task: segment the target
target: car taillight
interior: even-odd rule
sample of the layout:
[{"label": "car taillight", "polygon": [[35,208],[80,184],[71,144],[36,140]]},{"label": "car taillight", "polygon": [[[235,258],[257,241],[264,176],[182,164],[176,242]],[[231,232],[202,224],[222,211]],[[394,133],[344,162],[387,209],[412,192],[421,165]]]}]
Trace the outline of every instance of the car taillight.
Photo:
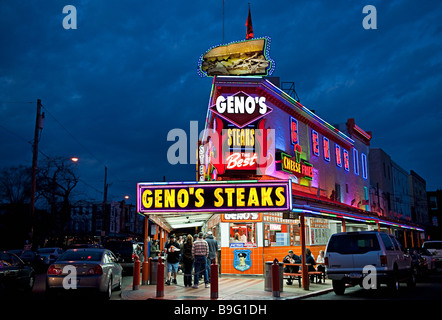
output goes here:
[{"label": "car taillight", "polygon": [[89,269],[87,273],[89,275],[101,275],[103,273],[102,270],[101,266],[99,265],[98,265],[94,266],[95,267]]},{"label": "car taillight", "polygon": [[327,267],[328,267],[328,257],[325,257],[324,262]]},{"label": "car taillight", "polygon": [[380,259],[381,266],[386,266],[387,264],[387,256],[383,255],[382,256],[381,254]]},{"label": "car taillight", "polygon": [[51,265],[48,269],[47,274],[50,275],[61,275],[62,273],[62,269],[60,268],[58,268],[53,265]]}]

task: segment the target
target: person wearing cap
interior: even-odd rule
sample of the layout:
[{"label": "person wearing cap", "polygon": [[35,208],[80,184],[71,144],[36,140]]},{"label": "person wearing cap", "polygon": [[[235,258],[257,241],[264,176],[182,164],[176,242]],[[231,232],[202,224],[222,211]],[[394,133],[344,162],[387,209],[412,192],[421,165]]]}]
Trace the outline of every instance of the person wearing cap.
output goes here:
[{"label": "person wearing cap", "polygon": [[[283,260],[283,263],[292,263],[292,264],[301,262],[300,257],[295,254],[294,254],[293,250],[289,250],[288,253],[289,254],[285,256]],[[299,266],[285,266],[284,268],[284,272],[289,273],[297,273],[299,270]],[[287,282],[287,285],[291,285],[292,283],[292,276],[290,276]]]},{"label": "person wearing cap", "polygon": [[[169,239],[170,240],[166,243],[165,248],[167,255],[167,278],[166,283],[168,286],[172,282],[173,284],[177,284],[176,277],[178,270],[180,258],[180,246],[178,242],[177,243],[176,238],[174,234],[172,234]],[[171,275],[173,275],[173,280],[171,280]]]}]

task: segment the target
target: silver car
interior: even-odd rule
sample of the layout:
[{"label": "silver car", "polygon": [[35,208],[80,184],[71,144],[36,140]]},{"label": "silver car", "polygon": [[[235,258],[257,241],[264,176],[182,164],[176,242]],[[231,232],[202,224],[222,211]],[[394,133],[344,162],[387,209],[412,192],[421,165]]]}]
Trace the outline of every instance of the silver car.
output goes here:
[{"label": "silver car", "polygon": [[122,283],[122,268],[114,254],[110,250],[104,249],[85,248],[81,249],[70,249],[60,256],[55,263],[49,266],[46,279],[46,288],[48,295],[57,290],[84,289],[96,289],[104,298],[109,299],[113,290],[120,290]]}]

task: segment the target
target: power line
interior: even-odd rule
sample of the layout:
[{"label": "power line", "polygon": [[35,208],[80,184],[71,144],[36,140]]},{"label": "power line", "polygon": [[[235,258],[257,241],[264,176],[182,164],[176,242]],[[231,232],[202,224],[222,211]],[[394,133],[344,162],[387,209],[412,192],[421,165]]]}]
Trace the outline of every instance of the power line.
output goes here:
[{"label": "power line", "polygon": [[[60,126],[64,130],[86,151],[96,160],[100,163],[105,166],[106,169],[107,165],[106,165],[99,159],[85,146],[62,124],[46,107],[42,105],[42,106],[47,113],[57,122]],[[112,175],[113,176],[115,181],[119,181],[120,180],[111,170],[110,175]],[[97,189],[89,185],[91,187],[97,190]],[[100,193],[103,193],[101,190]],[[83,181],[82,181],[83,183],[85,182]]]},{"label": "power line", "polygon": [[68,130],[45,106],[42,106],[45,110],[60,126],[61,127],[86,151],[94,158],[101,163],[102,161],[100,160],[87,148]]},{"label": "power line", "polygon": [[0,127],[12,135],[16,136],[17,137],[27,143],[32,144],[32,143],[28,141],[28,140],[16,133],[11,130],[0,124]]},{"label": "power line", "polygon": [[33,104],[36,102],[20,101],[0,101],[0,103],[5,104]]}]

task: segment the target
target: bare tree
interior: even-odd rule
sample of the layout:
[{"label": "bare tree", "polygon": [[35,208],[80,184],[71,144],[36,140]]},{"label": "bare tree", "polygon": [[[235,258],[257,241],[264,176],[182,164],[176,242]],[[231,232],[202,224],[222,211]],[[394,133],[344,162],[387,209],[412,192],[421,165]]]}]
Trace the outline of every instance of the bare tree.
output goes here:
[{"label": "bare tree", "polygon": [[30,187],[31,183],[31,168],[21,165],[19,166],[4,168],[0,171],[0,203],[13,204],[23,204],[29,202],[31,189]]},{"label": "bare tree", "polygon": [[70,197],[73,190],[79,182],[79,178],[76,173],[74,164],[67,160],[62,158],[49,158],[42,161],[38,170],[37,187],[39,197],[43,197],[49,203],[51,214],[56,223],[55,228],[65,230],[70,216]]}]

